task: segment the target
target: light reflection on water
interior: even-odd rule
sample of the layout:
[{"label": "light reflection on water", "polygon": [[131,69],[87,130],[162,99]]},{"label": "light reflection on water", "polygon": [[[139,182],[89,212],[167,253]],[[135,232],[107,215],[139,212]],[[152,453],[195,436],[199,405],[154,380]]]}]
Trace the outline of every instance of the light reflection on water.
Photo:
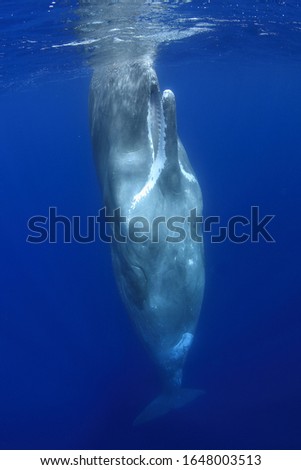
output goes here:
[{"label": "light reflection on water", "polygon": [[169,1],[117,0],[53,0],[45,4],[20,0],[14,6],[8,1],[2,1],[0,15],[2,34],[0,40],[0,84],[2,89],[17,86],[21,83],[32,84],[44,78],[53,79],[75,78],[88,72],[87,66],[125,60],[129,58],[145,56],[153,57],[159,48],[169,48],[171,61],[176,60],[174,44],[180,45],[182,61],[184,52],[187,60],[197,60],[201,57],[206,60],[226,59],[231,54],[239,54],[243,60],[251,56],[283,57],[299,62],[301,57],[301,3],[297,1],[277,1],[265,0],[228,2],[215,0]]}]

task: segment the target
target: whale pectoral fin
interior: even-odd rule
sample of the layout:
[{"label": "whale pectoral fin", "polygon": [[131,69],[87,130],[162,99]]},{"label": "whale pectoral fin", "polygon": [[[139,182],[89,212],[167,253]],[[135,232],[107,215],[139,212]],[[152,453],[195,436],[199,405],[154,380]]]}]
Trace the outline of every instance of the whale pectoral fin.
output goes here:
[{"label": "whale pectoral fin", "polygon": [[184,406],[195,399],[204,394],[204,391],[196,389],[180,389],[175,392],[177,393],[167,394],[163,394],[159,396],[148,405],[137,417],[134,422],[134,425],[137,426],[145,423],[160,417],[166,414],[174,409],[178,409]]}]

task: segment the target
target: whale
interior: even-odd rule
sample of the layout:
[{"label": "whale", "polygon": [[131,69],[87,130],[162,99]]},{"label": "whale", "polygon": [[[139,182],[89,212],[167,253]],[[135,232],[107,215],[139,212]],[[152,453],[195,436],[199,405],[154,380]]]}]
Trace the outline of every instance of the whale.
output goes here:
[{"label": "whale", "polygon": [[[182,387],[183,370],[187,354],[192,344],[202,304],[205,284],[204,247],[201,237],[196,241],[191,235],[190,211],[195,210],[198,216],[202,215],[203,203],[201,190],[183,145],[178,136],[176,114],[176,103],[174,93],[170,90],[160,91],[158,78],[151,61],[144,58],[95,68],[90,86],[89,109],[91,136],[96,169],[106,209],[110,215],[118,208],[126,221],[122,225],[122,233],[126,241],[113,240],[111,244],[112,260],[116,280],[121,297],[131,322],[159,371],[162,383],[162,393],[141,411],[134,423],[139,425],[184,405],[199,396],[201,391]],[[135,241],[130,235],[132,219],[137,222],[137,232]],[[143,228],[138,224],[142,221],[147,221]],[[142,236],[142,229],[146,230],[147,236]],[[167,220],[174,221],[168,225]]]}]

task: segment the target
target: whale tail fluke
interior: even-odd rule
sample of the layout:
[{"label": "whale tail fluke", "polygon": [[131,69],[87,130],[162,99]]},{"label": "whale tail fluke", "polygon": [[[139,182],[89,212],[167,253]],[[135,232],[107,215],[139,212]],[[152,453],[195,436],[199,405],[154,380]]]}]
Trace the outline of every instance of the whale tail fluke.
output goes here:
[{"label": "whale tail fluke", "polygon": [[196,389],[180,389],[173,393],[165,393],[159,396],[148,405],[137,417],[134,422],[134,426],[138,426],[152,420],[164,415],[173,409],[177,409],[182,407],[194,400],[204,393],[204,391]]}]

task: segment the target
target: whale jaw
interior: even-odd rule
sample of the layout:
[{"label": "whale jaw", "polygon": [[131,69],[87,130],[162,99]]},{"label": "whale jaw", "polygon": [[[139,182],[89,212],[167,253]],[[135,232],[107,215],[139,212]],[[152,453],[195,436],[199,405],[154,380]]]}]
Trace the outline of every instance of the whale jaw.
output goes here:
[{"label": "whale jaw", "polygon": [[178,139],[176,117],[176,107],[175,96],[171,90],[165,90],[161,96],[160,92],[158,82],[153,82],[151,87],[149,107],[148,118],[149,136],[151,140],[151,146],[153,150],[153,160],[158,160],[157,165],[161,168],[160,175],[160,186],[163,193],[166,191],[178,192],[180,183],[180,173],[178,145]]}]

